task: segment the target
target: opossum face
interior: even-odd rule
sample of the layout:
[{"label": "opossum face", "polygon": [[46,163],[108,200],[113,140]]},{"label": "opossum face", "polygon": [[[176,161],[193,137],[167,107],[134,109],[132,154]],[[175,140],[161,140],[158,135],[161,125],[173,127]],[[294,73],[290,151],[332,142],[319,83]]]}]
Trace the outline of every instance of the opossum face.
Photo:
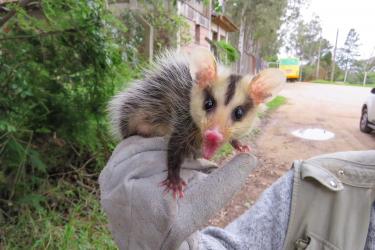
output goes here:
[{"label": "opossum face", "polygon": [[234,74],[218,80],[213,84],[202,89],[200,86],[195,86],[192,92],[191,113],[194,120],[202,132],[203,146],[203,156],[208,159],[212,157],[216,150],[224,143],[231,139],[239,137],[245,133],[251,127],[251,122],[254,118],[256,113],[255,109],[256,105],[251,97],[247,93],[249,82],[246,82],[247,77],[242,77]]},{"label": "opossum face", "polygon": [[[216,69],[216,64],[209,68],[206,63],[202,70],[195,79],[196,84],[192,87],[190,109],[194,121],[200,129],[203,143],[202,148],[202,153],[204,157],[208,159],[212,157],[218,148],[224,143],[230,140],[239,138],[249,130],[256,115],[256,109],[259,104],[265,101],[274,94],[280,86],[285,80],[283,73],[278,70],[270,69],[263,71],[258,75],[254,77],[249,75],[245,76],[241,76]],[[207,67],[211,70],[206,71]],[[213,74],[212,68],[215,69]]]}]

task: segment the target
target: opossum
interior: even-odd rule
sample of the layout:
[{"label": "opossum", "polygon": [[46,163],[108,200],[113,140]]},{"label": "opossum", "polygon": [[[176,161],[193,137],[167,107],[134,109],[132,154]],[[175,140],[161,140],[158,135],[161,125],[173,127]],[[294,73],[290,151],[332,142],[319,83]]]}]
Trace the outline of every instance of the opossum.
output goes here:
[{"label": "opossum", "polygon": [[273,95],[285,81],[284,73],[276,69],[267,69],[255,76],[235,74],[218,63],[210,51],[202,48],[197,48],[190,52],[172,52],[168,51],[158,58],[151,69],[145,71],[143,79],[134,81],[131,86],[118,94],[110,101],[109,108],[112,126],[115,133],[123,139],[133,135],[149,136],[168,136],[167,162],[168,172],[166,179],[162,183],[167,191],[171,190],[176,199],[177,194],[181,199],[186,183],[180,176],[180,167],[184,159],[190,157],[197,158],[202,156],[207,159],[211,158],[219,147],[226,142],[230,142],[236,150],[243,152],[250,150],[247,146],[240,143],[238,139],[248,131],[256,115],[257,106]]}]

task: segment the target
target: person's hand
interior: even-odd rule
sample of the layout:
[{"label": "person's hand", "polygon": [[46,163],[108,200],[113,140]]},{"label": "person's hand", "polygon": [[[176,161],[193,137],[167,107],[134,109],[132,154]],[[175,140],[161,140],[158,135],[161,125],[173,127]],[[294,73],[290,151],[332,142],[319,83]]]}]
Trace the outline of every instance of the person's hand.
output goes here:
[{"label": "person's hand", "polygon": [[166,158],[167,140],[161,137],[145,138],[135,136],[127,139],[119,144],[99,178],[101,193],[101,204],[109,219],[109,225],[116,242],[121,249],[177,249],[185,240],[190,245],[195,243],[189,241],[189,236],[209,222],[209,218],[221,209],[241,187],[251,170],[255,168],[257,160],[254,156],[242,153],[237,155],[223,166],[219,168],[211,162],[204,160],[186,160],[182,166],[181,177],[186,181],[187,185],[184,198],[175,200],[170,193],[165,194],[159,184],[164,180],[167,173]]}]

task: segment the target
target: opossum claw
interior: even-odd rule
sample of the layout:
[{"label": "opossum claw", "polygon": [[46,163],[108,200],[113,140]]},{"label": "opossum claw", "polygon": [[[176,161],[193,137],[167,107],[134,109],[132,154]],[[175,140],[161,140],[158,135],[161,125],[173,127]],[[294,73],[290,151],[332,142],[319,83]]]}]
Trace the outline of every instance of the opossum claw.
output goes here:
[{"label": "opossum claw", "polygon": [[232,139],[231,144],[235,149],[235,150],[239,152],[246,153],[251,151],[251,149],[249,145],[245,145],[241,144],[238,140],[233,140]]},{"label": "opossum claw", "polygon": [[183,190],[186,186],[187,185],[185,181],[183,179],[179,178],[173,178],[175,179],[166,178],[162,183],[161,181],[160,186],[165,186],[165,188],[163,192],[163,195],[166,195],[170,190],[171,192],[172,190],[174,199],[179,198],[183,198],[184,196]]}]

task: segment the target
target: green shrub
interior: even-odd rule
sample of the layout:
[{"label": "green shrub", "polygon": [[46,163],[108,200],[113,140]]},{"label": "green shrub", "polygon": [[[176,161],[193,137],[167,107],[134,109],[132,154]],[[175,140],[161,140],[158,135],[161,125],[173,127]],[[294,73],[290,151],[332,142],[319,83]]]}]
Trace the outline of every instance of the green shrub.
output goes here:
[{"label": "green shrub", "polygon": [[239,53],[236,48],[231,45],[231,44],[224,41],[217,41],[213,43],[213,44],[215,48],[217,56],[224,64],[230,64],[237,61],[239,58]]},{"label": "green shrub", "polygon": [[[113,145],[107,128],[106,115],[106,103],[117,87],[134,76],[138,55],[122,34],[127,31],[105,7],[103,1],[69,0],[65,1],[43,0],[37,14],[31,14],[15,5],[9,6],[17,12],[5,25],[0,33],[0,192],[0,212],[7,213],[18,212],[17,205],[28,203],[32,206],[47,201],[41,197],[37,197],[30,194],[47,180],[53,183],[56,173],[70,172],[73,168],[84,167],[89,173],[98,172],[111,152]],[[126,43],[128,47],[121,47]]]}]

